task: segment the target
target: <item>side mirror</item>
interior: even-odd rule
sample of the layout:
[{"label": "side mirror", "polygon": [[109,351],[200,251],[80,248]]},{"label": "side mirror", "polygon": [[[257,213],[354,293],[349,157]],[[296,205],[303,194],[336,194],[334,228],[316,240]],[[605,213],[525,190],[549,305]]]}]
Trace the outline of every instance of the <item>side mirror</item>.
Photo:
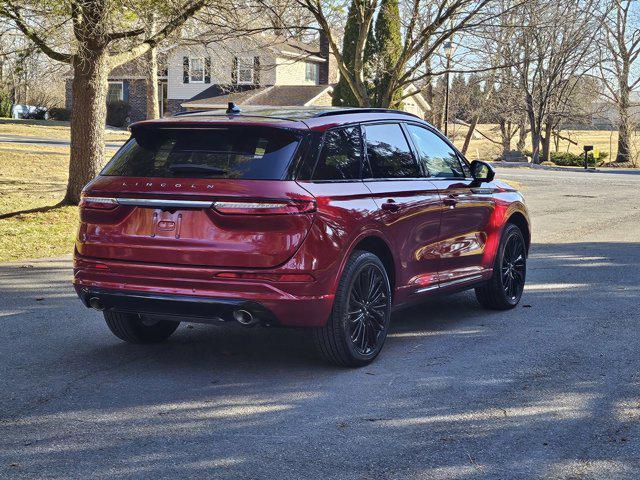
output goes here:
[{"label": "side mirror", "polygon": [[479,183],[491,182],[495,177],[495,171],[493,167],[489,164],[483,161],[475,160],[470,163],[471,172],[475,182]]}]

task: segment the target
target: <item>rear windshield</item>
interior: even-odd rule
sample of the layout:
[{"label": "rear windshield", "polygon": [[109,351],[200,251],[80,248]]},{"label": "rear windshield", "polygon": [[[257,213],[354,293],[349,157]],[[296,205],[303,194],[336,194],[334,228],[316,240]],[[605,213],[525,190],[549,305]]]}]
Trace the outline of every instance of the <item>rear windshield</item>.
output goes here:
[{"label": "rear windshield", "polygon": [[148,177],[209,178],[229,178],[275,180],[283,177],[301,139],[300,135],[287,130],[265,127],[232,126],[219,128],[211,127],[199,129],[173,129],[141,128],[134,130],[133,136],[116,154],[100,174],[108,176]]}]

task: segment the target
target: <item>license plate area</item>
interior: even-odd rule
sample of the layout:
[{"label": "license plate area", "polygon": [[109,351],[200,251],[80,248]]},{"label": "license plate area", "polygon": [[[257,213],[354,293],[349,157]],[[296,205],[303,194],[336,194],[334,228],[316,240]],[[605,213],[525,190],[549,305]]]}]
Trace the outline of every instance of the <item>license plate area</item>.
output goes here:
[{"label": "license plate area", "polygon": [[158,209],[152,212],[152,217],[151,222],[152,228],[150,234],[151,238],[159,237],[180,239],[182,227],[185,211],[173,211]]}]

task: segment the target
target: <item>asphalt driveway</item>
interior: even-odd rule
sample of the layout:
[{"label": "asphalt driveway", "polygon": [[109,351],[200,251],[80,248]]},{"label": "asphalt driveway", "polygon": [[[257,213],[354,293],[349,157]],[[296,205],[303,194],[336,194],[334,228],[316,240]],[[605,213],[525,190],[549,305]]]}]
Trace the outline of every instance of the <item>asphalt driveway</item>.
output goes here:
[{"label": "asphalt driveway", "polygon": [[640,175],[503,169],[498,176],[519,183],[530,205],[534,228],[527,289],[518,309],[502,313],[482,311],[469,292],[431,301],[396,314],[384,353],[371,367],[348,371],[325,366],[311,354],[305,335],[295,330],[226,328],[200,325],[184,326],[164,345],[139,347],[122,343],[110,334],[98,313],[82,307],[72,291],[69,258],[0,266],[0,478],[147,478],[310,479],[491,478],[634,479],[640,477]]}]

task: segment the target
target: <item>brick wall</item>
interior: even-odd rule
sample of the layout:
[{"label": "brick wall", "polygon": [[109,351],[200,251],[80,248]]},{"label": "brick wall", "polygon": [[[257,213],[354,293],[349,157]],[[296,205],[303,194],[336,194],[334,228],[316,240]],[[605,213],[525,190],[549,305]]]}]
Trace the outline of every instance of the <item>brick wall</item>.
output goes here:
[{"label": "brick wall", "polygon": [[[143,79],[129,79],[127,80],[114,78],[110,78],[110,80],[123,82],[123,84],[128,84],[128,90],[129,94],[128,101],[130,108],[129,116],[132,123],[138,121],[146,119],[146,106],[147,102],[146,97],[146,81]],[[65,83],[65,108],[72,109],[72,79],[67,79]],[[185,100],[180,100],[179,103]]]},{"label": "brick wall", "polygon": [[135,79],[133,80],[123,80],[123,83],[128,83],[129,87],[129,96],[128,101],[130,108],[129,116],[131,123],[146,119],[146,109],[147,105],[146,92],[146,81],[143,79]]}]

